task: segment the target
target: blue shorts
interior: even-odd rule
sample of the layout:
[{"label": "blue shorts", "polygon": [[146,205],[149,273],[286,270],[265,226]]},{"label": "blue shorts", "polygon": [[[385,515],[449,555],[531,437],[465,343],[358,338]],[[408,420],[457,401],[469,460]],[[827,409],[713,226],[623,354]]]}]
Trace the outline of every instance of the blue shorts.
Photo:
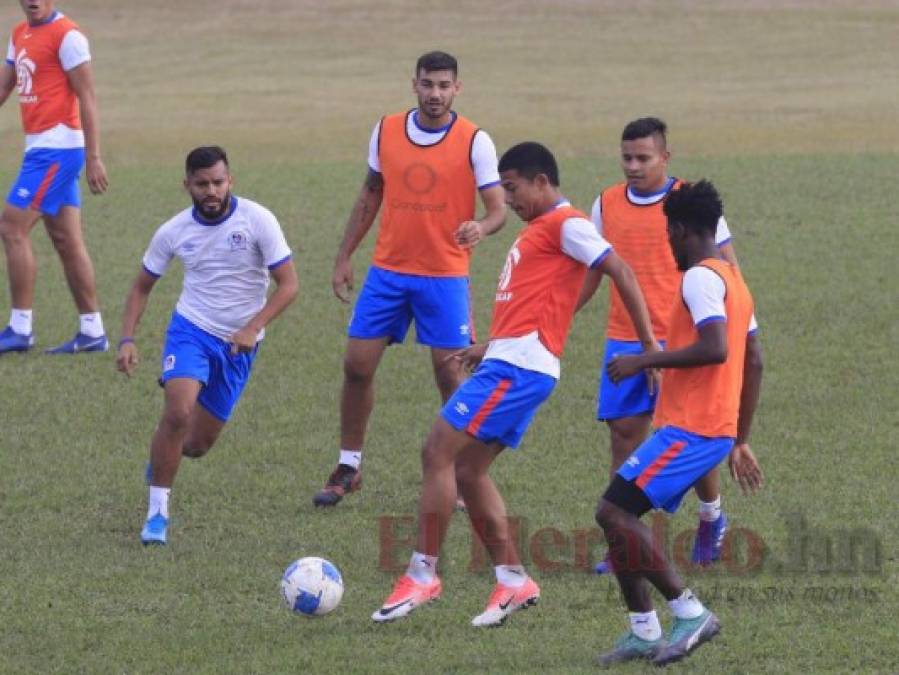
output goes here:
[{"label": "blue shorts", "polygon": [[203,385],[197,400],[208,411],[223,422],[227,421],[249,377],[253,362],[258,351],[258,344],[252,352],[232,355],[230,344],[200,328],[176,312],[173,315],[167,331],[162,357],[162,373],[160,380],[161,385],[173,378],[187,378],[200,381]]},{"label": "blue shorts", "polygon": [[20,172],[7,197],[7,201],[10,205],[24,209],[30,209],[54,217],[63,206],[80,207],[81,202],[78,182],[85,160],[85,152],[83,148],[56,149],[49,148],[36,148],[25,152]]},{"label": "blue shorts", "polygon": [[658,391],[650,394],[646,373],[642,372],[624,379],[616,384],[612,382],[607,373],[607,364],[617,355],[643,353],[641,342],[606,339],[604,358],[601,370],[598,396],[597,419],[602,421],[654,412]]},{"label": "blue shorts", "polygon": [[355,306],[348,330],[349,337],[367,339],[388,337],[391,343],[402,343],[413,318],[416,326],[417,342],[435,348],[458,349],[470,346],[475,340],[471,313],[469,281],[467,277],[433,277],[398,273],[371,266]]},{"label": "blue shorts", "polygon": [[441,415],[453,428],[462,431],[485,443],[499,442],[508,447],[517,448],[523,436],[539,407],[550,395],[556,383],[556,379],[549,375],[524,369],[496,359],[489,359],[482,362],[472,376],[461,385],[442,409]]},{"label": "blue shorts", "polygon": [[697,481],[714,468],[730,453],[734,445],[734,439],[730,437],[709,437],[701,436],[673,426],[664,426],[638,447],[620,467],[617,474],[626,480],[634,482],[646,495],[656,509],[663,509],[672,513],[676,511],[684,495]]}]

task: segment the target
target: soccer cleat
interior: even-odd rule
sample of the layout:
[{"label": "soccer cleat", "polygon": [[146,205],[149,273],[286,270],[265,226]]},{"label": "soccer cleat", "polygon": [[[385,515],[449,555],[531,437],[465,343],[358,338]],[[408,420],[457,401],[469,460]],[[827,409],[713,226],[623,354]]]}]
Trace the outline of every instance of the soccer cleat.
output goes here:
[{"label": "soccer cleat", "polygon": [[720,630],[720,625],[718,617],[706,608],[701,615],[693,619],[676,619],[671,629],[667,644],[661,648],[653,659],[653,665],[663,666],[679,661],[684,658],[698,646],[712,639]]},{"label": "soccer cleat", "polygon": [[540,596],[540,588],[529,576],[522,587],[510,587],[497,582],[483,613],[475,617],[471,622],[473,626],[480,627],[500,626],[510,614],[520,609],[524,609],[537,604]]},{"label": "soccer cleat", "polygon": [[439,578],[435,576],[432,582],[425,584],[418,583],[405,573],[395,584],[393,590],[381,608],[372,614],[372,619],[376,622],[387,622],[407,616],[417,607],[439,598],[442,591],[442,583]]},{"label": "soccer cleat", "polygon": [[598,575],[610,575],[614,574],[614,570],[612,566],[610,557],[607,552],[607,556],[597,563],[594,568],[594,572]]},{"label": "soccer cleat", "polygon": [[361,471],[344,464],[338,464],[337,468],[332,472],[322,490],[315,494],[313,500],[314,506],[333,506],[340,502],[345,495],[361,489]]},{"label": "soccer cleat", "polygon": [[723,541],[728,525],[726,514],[722,511],[719,517],[714,521],[708,521],[700,520],[692,552],[692,563],[707,566],[719,560]]},{"label": "soccer cleat", "polygon": [[664,641],[661,637],[656,640],[645,640],[639,637],[630,630],[617,640],[613,649],[598,656],[596,660],[599,665],[607,668],[613,665],[629,661],[654,658],[665,645]]},{"label": "soccer cleat", "polygon": [[28,335],[23,335],[14,331],[11,326],[7,326],[0,334],[0,354],[8,352],[22,352],[30,350],[33,346],[35,341],[33,333]]},{"label": "soccer cleat", "polygon": [[165,545],[167,540],[167,533],[168,519],[158,512],[147,519],[141,533],[141,540],[144,545]]},{"label": "soccer cleat", "polygon": [[53,355],[95,352],[104,352],[108,351],[109,345],[107,337],[104,335],[94,338],[79,332],[70,340],[61,344],[56,347],[47,349],[44,353]]}]

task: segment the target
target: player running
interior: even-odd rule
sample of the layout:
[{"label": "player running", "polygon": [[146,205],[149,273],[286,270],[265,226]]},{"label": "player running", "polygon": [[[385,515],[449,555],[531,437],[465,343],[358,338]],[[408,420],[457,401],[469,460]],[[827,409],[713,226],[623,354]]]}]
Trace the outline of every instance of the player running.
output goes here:
[{"label": "player running", "polygon": [[[661,207],[664,199],[681,181],[668,175],[667,125],[658,118],[648,117],[635,120],[626,125],[621,136],[620,161],[626,180],[603,191],[593,204],[591,218],[602,235],[631,267],[639,282],[651,315],[655,337],[663,346],[667,331],[671,300],[676,294],[682,274],[677,268],[667,240],[665,217]],[[639,374],[616,383],[611,381],[605,367],[615,354],[641,353],[642,349],[615,286],[610,284],[610,304],[606,331],[605,358],[600,375],[597,417],[609,426],[611,451],[610,476],[614,476],[621,464],[650,433],[652,414],[658,393],[649,391],[646,376]],[[708,564],[718,560],[728,520],[721,507],[718,470],[713,468],[695,487],[699,500],[699,523],[692,553],[693,563]],[[727,223],[722,215],[717,225],[716,241],[723,258],[736,265],[736,260]],[[596,273],[588,275],[585,293],[592,294],[600,280]],[[607,559],[597,564],[596,571],[601,574],[610,572]]]},{"label": "player running", "polygon": [[[719,620],[688,590],[640,517],[653,508],[675,513],[685,492],[728,456],[731,473],[745,491],[752,492],[762,485],[762,473],[747,441],[760,390],[762,362],[751,295],[737,267],[723,258],[715,236],[722,210],[720,198],[711,183],[702,180],[695,184],[684,184],[670,192],[664,204],[669,242],[679,270],[685,272],[669,316],[666,351],[613,357],[606,368],[613,383],[651,368],[664,368],[655,421],[657,431],[627,458],[611,481],[598,506],[596,517],[609,545],[612,566],[629,612],[631,628],[609,652],[598,657],[602,665],[650,657],[658,666],[679,660],[719,632]],[[650,598],[650,582],[664,596],[675,617],[666,643]]]},{"label": "player running", "polygon": [[[156,280],[166,271],[172,259],[178,257],[184,266],[183,288],[165,337],[160,382],[164,389],[164,410],[151,442],[148,515],[140,536],[144,544],[166,544],[169,519],[168,498],[182,455],[199,459],[213,447],[239,398],[249,376],[266,326],[292,302],[298,291],[298,281],[290,251],[276,217],[260,204],[231,195],[232,180],[225,151],[216,146],[196,148],[187,155],[185,186],[194,204],[161,226],[154,235],[145,254],[142,267],[127,297],[117,358],[118,369],[131,376],[138,362],[134,334]],[[270,274],[277,288],[266,300]]]},{"label": "player running", "polygon": [[438,556],[451,517],[458,484],[465,499],[472,527],[484,544],[495,566],[496,584],[483,612],[472,620],[474,626],[500,625],[512,612],[536,603],[541,589],[525,572],[508,525],[504,501],[488,473],[491,464],[506,447],[517,448],[538,407],[549,397],[560,374],[560,360],[587,268],[599,269],[613,279],[648,351],[654,349],[650,316],[632,272],[584,215],[572,207],[560,192],[558,171],[554,156],[542,145],[530,142],[517,145],[506,152],[499,164],[506,201],[526,224],[510,249],[498,283],[489,341],[456,353],[453,358],[464,365],[481,365],[445,404],[422,449],[423,480],[420,497],[417,544],[408,568],[373,619],[382,622],[404,617],[418,606],[440,596],[443,587],[436,573]]},{"label": "player running", "polygon": [[95,97],[89,43],[75,22],[55,9],[52,0],[19,0],[27,20],[14,27],[5,62],[0,69],[0,106],[16,86],[25,135],[25,152],[20,172],[10,191],[0,219],[0,232],[6,257],[12,307],[8,326],[0,334],[0,353],[31,350],[35,342],[32,324],[36,265],[28,234],[41,217],[63,266],[68,285],[80,315],[79,330],[72,339],[46,352],[52,354],[108,351],[108,346],[96,293],[94,269],[83,240],[78,180],[85,163],[89,190],[98,195],[108,187],[106,171],[100,156],[98,111]]},{"label": "player running", "polygon": [[[450,109],[461,88],[456,58],[442,52],[432,52],[419,57],[412,83],[419,107],[384,117],[375,127],[369,144],[368,174],[349,219],[335,264],[332,280],[335,296],[347,303],[353,284],[351,257],[371,227],[379,210],[383,207],[374,257],[349,323],[340,408],[340,449],[337,466],[313,500],[316,506],[332,506],[361,486],[361,462],[367,424],[374,405],[374,375],[387,345],[402,342],[413,319],[418,343],[430,346],[435,382],[444,403],[465,377],[458,363],[445,358],[454,351],[474,342],[468,274],[472,247],[504,225],[505,213],[493,142],[483,130]],[[485,206],[486,215],[475,221],[475,193]]]}]

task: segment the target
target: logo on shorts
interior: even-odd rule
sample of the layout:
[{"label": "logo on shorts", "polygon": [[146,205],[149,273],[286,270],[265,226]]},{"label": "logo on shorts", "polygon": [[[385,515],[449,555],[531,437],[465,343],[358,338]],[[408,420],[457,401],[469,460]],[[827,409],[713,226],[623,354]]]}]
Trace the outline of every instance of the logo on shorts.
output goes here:
[{"label": "logo on shorts", "polygon": [[470,411],[467,405],[463,402],[459,400],[454,407],[455,411],[459,414],[464,416],[470,413]]},{"label": "logo on shorts", "polygon": [[168,372],[174,369],[175,365],[176,359],[175,355],[170,354],[165,357],[163,365],[163,372]]},{"label": "logo on shorts", "polygon": [[20,187],[16,193],[19,198],[23,199],[27,199],[31,194],[30,190],[24,187]]},{"label": "logo on shorts", "polygon": [[230,249],[233,251],[240,250],[247,250],[247,238],[246,234],[240,231],[233,231],[229,236]]},{"label": "logo on shorts", "polygon": [[636,467],[640,463],[638,457],[632,455],[632,456],[627,459],[626,462],[629,466],[634,467]]},{"label": "logo on shorts", "polygon": [[468,335],[470,332],[470,328],[468,324],[463,324],[459,326],[459,331],[461,335]]}]

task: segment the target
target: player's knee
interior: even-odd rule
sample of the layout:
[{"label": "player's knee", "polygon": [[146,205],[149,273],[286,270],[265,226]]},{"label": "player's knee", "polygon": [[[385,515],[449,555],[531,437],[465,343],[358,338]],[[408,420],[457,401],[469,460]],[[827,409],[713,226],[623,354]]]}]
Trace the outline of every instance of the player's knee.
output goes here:
[{"label": "player's knee", "polygon": [[24,230],[8,220],[0,216],[0,238],[7,247],[21,244],[28,238],[28,234]]},{"label": "player's knee", "polygon": [[358,359],[348,357],[344,359],[344,372],[346,381],[355,384],[367,384],[373,379],[375,368],[373,365]]},{"label": "player's knee", "polygon": [[165,429],[171,433],[180,433],[186,431],[190,420],[191,412],[190,406],[184,405],[167,405],[163,415],[161,424]]},{"label": "player's knee", "polygon": [[600,499],[595,512],[595,519],[600,528],[605,531],[609,531],[616,528],[618,524],[619,509],[604,499]]},{"label": "player's knee", "polygon": [[182,455],[192,459],[197,459],[206,455],[211,448],[211,444],[191,440],[184,444],[182,451]]}]

